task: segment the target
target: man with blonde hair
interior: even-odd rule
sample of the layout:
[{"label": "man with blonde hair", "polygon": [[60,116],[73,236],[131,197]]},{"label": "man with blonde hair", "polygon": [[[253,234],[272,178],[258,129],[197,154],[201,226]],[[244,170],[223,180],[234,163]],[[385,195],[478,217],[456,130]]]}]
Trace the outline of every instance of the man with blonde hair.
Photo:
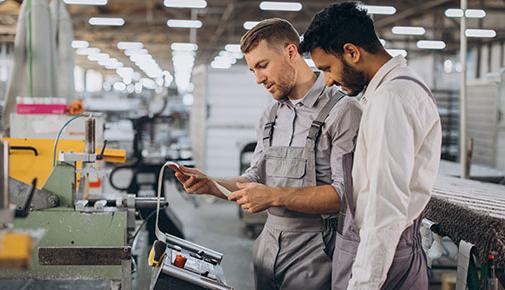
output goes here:
[{"label": "man with blonde hair", "polygon": [[298,51],[299,35],[290,23],[281,19],[268,19],[261,22],[243,36],[241,40],[241,49],[251,72],[255,75],[257,83],[264,86],[276,101],[264,111],[258,126],[258,140],[250,166],[242,176],[217,180],[221,184],[233,192],[227,197],[222,194],[214,183],[207,178],[189,177],[189,173],[203,174],[196,169],[183,168],[176,176],[188,192],[209,194],[237,202],[244,210],[254,213],[267,210],[268,216],[264,229],[254,244],[253,259],[256,289],[321,290],[330,289],[331,275],[331,260],[334,243],[336,222],[335,215],[339,210],[340,195],[343,191],[343,175],[342,156],[353,149],[353,140],[357,133],[361,113],[356,101],[333,88],[327,87],[322,73],[312,71]]}]

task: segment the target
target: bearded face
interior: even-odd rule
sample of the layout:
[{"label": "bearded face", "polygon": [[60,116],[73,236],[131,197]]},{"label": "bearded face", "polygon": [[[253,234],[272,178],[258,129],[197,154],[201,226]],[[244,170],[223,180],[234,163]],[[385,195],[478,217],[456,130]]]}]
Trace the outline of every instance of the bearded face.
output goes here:
[{"label": "bearded face", "polygon": [[256,82],[264,86],[268,92],[272,95],[274,99],[279,100],[288,97],[292,92],[296,82],[296,70],[289,62],[287,52],[281,47],[275,47],[262,40],[257,46],[249,52],[245,54],[245,59],[250,69],[254,74],[256,78]]}]

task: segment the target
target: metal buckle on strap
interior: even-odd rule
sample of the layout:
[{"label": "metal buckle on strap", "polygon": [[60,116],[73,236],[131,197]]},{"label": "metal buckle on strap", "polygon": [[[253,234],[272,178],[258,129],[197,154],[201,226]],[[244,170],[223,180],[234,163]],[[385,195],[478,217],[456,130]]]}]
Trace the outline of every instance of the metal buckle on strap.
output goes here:
[{"label": "metal buckle on strap", "polygon": [[273,130],[273,125],[274,127],[275,122],[266,122],[264,126],[264,135],[263,140],[271,139]]},{"label": "metal buckle on strap", "polygon": [[314,120],[315,121],[313,121],[311,126],[314,127],[319,128],[317,129],[321,128],[324,124],[324,122],[322,122]]},{"label": "metal buckle on strap", "polygon": [[322,122],[314,120],[311,125],[307,139],[309,139],[315,141],[316,141],[320,134],[321,128],[324,124],[324,122]]}]

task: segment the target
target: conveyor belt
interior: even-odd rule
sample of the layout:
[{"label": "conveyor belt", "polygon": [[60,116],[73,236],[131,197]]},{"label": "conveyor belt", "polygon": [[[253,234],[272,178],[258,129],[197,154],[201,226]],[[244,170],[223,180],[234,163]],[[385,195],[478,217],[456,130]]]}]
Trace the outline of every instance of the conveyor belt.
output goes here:
[{"label": "conveyor belt", "polygon": [[480,258],[482,262],[491,250],[496,251],[496,263],[498,267],[505,267],[505,186],[444,176],[439,176],[434,187],[433,196],[428,205],[424,215],[427,218],[438,224],[436,231],[451,238],[457,244],[462,240],[472,243],[476,246]]}]

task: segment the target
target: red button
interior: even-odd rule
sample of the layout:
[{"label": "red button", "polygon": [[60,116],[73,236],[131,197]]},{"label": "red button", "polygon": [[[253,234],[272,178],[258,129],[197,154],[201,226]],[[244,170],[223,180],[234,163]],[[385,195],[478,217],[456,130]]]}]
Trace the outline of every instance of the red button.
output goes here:
[{"label": "red button", "polygon": [[181,255],[176,255],[175,259],[173,263],[173,265],[180,268],[184,268],[185,264],[187,260],[187,258]]}]

